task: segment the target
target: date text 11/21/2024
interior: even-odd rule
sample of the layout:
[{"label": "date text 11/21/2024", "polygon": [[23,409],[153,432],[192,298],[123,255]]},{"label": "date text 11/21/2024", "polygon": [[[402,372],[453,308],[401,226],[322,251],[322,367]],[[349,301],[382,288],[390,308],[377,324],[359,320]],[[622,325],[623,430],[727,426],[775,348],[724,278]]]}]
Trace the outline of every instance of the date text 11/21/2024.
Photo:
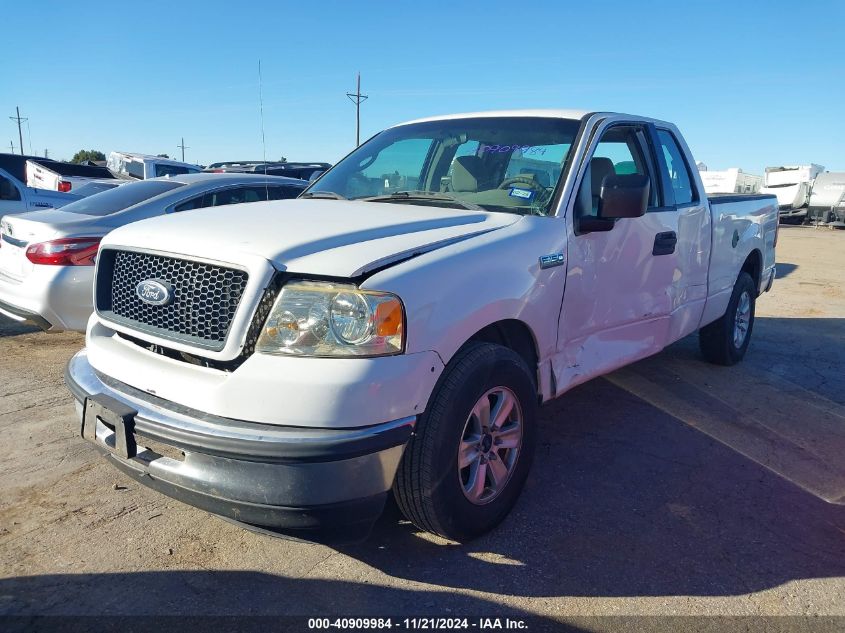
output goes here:
[{"label": "date text 11/21/2024", "polygon": [[308,630],[357,630],[364,629],[379,630],[395,628],[399,629],[416,630],[524,630],[528,628],[527,622],[522,619],[491,617],[478,618],[444,617],[382,618],[308,618]]}]

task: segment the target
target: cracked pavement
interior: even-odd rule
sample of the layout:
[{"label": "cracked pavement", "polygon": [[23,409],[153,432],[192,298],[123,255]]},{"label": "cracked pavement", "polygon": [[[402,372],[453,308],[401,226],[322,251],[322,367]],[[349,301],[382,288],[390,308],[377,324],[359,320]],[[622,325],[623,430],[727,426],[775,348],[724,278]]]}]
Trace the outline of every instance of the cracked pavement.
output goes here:
[{"label": "cracked pavement", "polygon": [[779,276],[773,291],[759,300],[752,344],[745,362],[731,369],[707,365],[698,354],[695,336],[679,342],[659,355],[579,387],[541,410],[541,439],[532,473],[518,507],[498,530],[463,547],[417,532],[390,507],[365,543],[332,547],[258,535],[145,489],[109,465],[79,437],[72,401],[61,382],[65,362],[85,342],[80,334],[47,335],[3,320],[0,324],[0,446],[4,447],[0,480],[0,614],[427,614],[431,615],[530,614],[549,619],[599,615],[845,615],[845,388],[845,233],[782,226],[778,248]]}]

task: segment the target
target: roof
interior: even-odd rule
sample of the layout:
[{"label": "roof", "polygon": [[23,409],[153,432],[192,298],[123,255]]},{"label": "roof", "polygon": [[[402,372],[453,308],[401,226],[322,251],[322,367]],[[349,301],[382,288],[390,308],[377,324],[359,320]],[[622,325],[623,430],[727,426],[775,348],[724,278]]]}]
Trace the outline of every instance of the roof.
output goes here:
[{"label": "roof", "polygon": [[267,175],[257,173],[229,172],[217,173],[213,172],[200,172],[196,173],[167,176],[146,180],[165,180],[179,182],[188,185],[204,183],[214,181],[226,184],[248,184],[252,182],[282,185],[295,185],[304,186],[309,185],[308,181],[295,178]]},{"label": "roof", "polygon": [[433,121],[469,118],[506,117],[527,117],[558,118],[580,120],[592,112],[592,111],[571,109],[522,109],[518,110],[484,111],[480,112],[462,113],[435,116],[418,119],[399,124],[400,125]]}]

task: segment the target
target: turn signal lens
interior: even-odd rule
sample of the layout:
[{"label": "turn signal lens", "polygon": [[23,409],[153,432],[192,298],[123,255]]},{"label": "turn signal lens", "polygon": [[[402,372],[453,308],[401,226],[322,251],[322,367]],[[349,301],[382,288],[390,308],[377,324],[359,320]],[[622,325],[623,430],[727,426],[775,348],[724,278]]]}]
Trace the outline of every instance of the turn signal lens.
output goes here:
[{"label": "turn signal lens", "polygon": [[377,335],[386,337],[397,336],[401,338],[403,321],[402,306],[398,298],[393,297],[377,305],[375,313],[375,327]]}]

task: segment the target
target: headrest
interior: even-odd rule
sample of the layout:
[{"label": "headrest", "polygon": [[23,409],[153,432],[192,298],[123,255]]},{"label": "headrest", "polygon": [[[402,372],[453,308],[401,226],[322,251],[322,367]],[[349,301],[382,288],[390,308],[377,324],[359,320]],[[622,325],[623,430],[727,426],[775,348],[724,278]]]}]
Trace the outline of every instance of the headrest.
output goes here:
[{"label": "headrest", "polygon": [[597,196],[600,194],[601,186],[603,179],[608,175],[615,175],[615,168],[611,159],[604,157],[593,157],[590,162],[591,170],[591,177],[592,195]]},{"label": "headrest", "polygon": [[451,187],[453,191],[473,192],[478,191],[479,182],[483,182],[484,178],[483,173],[483,163],[481,157],[469,155],[455,158],[453,165],[452,172]]}]

